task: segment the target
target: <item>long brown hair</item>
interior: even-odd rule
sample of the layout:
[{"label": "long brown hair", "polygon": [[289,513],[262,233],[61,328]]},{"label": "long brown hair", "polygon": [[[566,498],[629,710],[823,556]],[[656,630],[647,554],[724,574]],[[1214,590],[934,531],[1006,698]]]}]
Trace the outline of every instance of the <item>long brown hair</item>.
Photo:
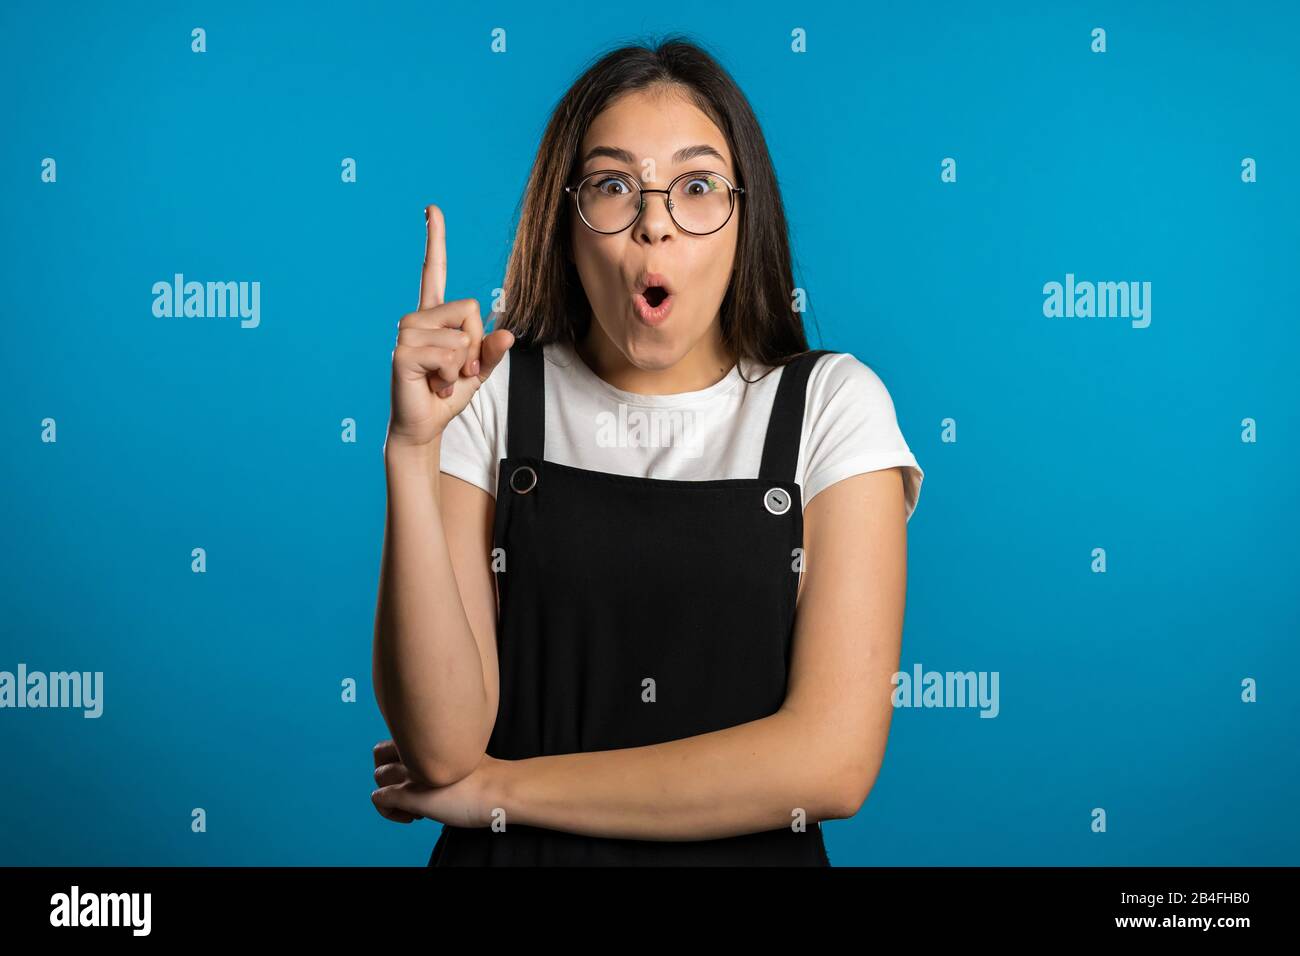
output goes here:
[{"label": "long brown hair", "polygon": [[732,276],[720,309],[722,343],[738,358],[774,367],[809,349],[800,316],[793,308],[794,281],[785,214],[775,171],[760,125],[743,93],[716,59],[696,43],[680,35],[670,35],[655,45],[626,45],[603,55],[585,70],[558,102],[544,131],[518,212],[519,220],[503,287],[503,315],[495,327],[509,329],[521,343],[538,345],[558,341],[576,342],[586,334],[593,316],[570,250],[572,202],[564,190],[578,171],[581,142],[594,118],[616,97],[632,91],[664,86],[680,88],[723,132],[734,159],[738,182],[746,191],[738,197],[738,242]]}]

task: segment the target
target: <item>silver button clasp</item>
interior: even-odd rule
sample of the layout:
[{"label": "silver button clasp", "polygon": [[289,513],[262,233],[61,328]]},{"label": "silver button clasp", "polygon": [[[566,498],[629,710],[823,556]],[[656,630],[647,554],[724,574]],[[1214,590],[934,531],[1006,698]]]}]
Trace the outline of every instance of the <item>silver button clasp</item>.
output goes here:
[{"label": "silver button clasp", "polygon": [[769,512],[775,515],[785,514],[791,506],[791,496],[783,488],[773,487],[768,490],[764,497],[764,505]]},{"label": "silver button clasp", "polygon": [[[538,478],[536,471],[530,466],[524,465],[518,467],[513,471],[509,480],[510,487],[518,494],[527,494],[536,486]],[[528,482],[524,487],[519,486],[524,482]]]}]

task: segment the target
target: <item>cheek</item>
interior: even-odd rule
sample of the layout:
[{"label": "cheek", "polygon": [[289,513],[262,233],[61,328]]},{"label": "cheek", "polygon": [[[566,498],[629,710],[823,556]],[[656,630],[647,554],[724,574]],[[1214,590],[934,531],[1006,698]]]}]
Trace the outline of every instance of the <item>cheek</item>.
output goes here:
[{"label": "cheek", "polygon": [[589,298],[606,296],[621,285],[618,248],[616,243],[593,235],[585,229],[586,235],[574,236],[573,243],[575,263]]},{"label": "cheek", "polygon": [[700,275],[706,280],[706,284],[719,295],[724,293],[729,282],[734,264],[736,249],[736,238],[734,234],[725,237],[719,236],[719,241],[708,247],[700,264]]}]

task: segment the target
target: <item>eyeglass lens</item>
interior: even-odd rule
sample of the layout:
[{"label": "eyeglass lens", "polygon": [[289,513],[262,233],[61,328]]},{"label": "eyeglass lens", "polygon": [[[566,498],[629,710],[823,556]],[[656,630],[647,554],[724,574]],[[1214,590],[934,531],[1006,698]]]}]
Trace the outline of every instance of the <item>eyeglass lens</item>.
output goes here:
[{"label": "eyeglass lens", "polygon": [[[668,197],[670,214],[679,227],[687,232],[706,233],[715,231],[725,224],[731,212],[733,193],[727,181],[706,172],[684,176],[673,185]],[[578,191],[578,202],[581,215],[592,228],[601,232],[616,232],[629,226],[640,212],[640,192],[635,179],[622,174],[602,173],[583,179]],[[651,197],[663,194],[650,193]]]}]

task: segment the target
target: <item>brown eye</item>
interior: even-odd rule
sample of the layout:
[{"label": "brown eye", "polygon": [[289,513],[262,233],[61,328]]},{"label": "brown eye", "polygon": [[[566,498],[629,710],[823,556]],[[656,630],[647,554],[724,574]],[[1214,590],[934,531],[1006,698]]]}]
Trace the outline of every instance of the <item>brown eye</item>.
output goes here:
[{"label": "brown eye", "polygon": [[599,192],[606,196],[614,197],[626,195],[630,192],[630,189],[625,181],[618,177],[609,177],[598,181],[594,184],[594,188]]}]

